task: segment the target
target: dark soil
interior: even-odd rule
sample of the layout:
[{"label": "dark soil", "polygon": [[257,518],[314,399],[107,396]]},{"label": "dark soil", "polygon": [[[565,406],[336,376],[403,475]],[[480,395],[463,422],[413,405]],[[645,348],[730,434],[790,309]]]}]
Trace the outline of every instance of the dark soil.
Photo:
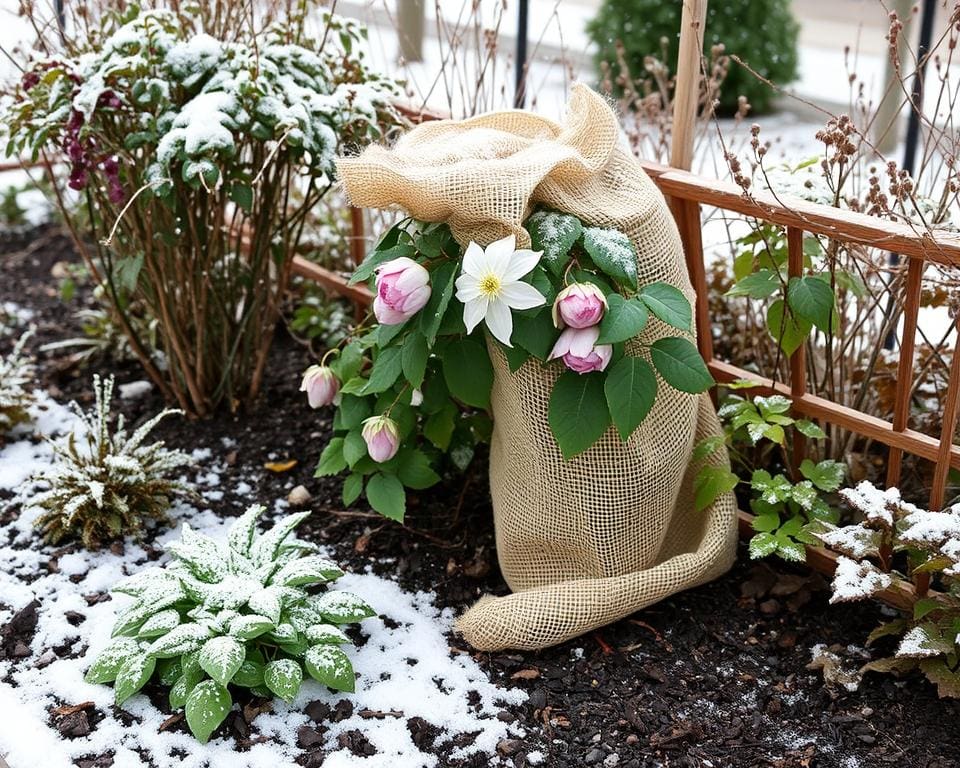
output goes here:
[{"label": "dark soil", "polygon": [[[527,704],[501,712],[500,718],[523,726],[527,736],[501,742],[491,764],[523,768],[531,752],[540,752],[546,766],[746,766],[847,768],[895,765],[937,768],[960,765],[960,703],[938,699],[935,688],[916,675],[901,679],[870,674],[855,693],[825,682],[820,671],[807,670],[813,645],[833,646],[848,666],[856,667],[868,657],[861,644],[882,615],[874,603],[829,607],[827,586],[820,577],[777,563],[757,566],[742,553],[737,565],[724,578],[672,598],[595,633],[538,653],[474,654],[493,680],[529,691]],[[279,333],[260,404],[253,412],[196,422],[168,418],[159,429],[160,436],[174,446],[206,447],[227,466],[220,478],[224,499],[211,506],[224,515],[238,515],[246,501],[230,490],[240,479],[261,478],[254,494],[265,501],[284,497],[299,483],[309,489],[314,514],[300,534],[331,546],[347,566],[396,574],[405,588],[434,590],[439,604],[463,610],[482,594],[508,591],[497,567],[484,456],[477,457],[472,470],[412,499],[405,528],[360,508],[344,511],[337,479],[313,479],[311,470],[330,430],[330,413],[310,411],[297,389],[306,358],[303,348],[284,332]],[[34,309],[38,333],[33,346],[78,333],[71,307],[61,303],[51,269],[57,260],[70,257],[69,242],[53,230],[44,230],[0,241],[0,299]],[[316,701],[307,710],[317,727],[304,726],[299,734],[303,766],[322,766],[323,722],[349,716],[346,699],[335,707]],[[44,382],[57,397],[90,398],[90,370],[80,370],[40,354]],[[420,718],[410,718],[406,725],[422,751],[438,755],[440,765],[460,765],[448,758],[454,744],[437,742],[438,729]],[[0,653],[11,659],[29,642],[35,622],[30,610],[0,631]],[[100,718],[122,713],[65,709],[51,721],[68,739],[94,727]],[[252,701],[225,724],[242,750],[261,702]],[[163,403],[150,395],[118,403],[133,419],[154,413]],[[143,378],[136,365],[102,362],[93,369],[117,374],[119,382]],[[359,760],[374,747],[357,731],[340,737]],[[292,471],[263,472],[265,462],[297,459]],[[110,766],[108,755],[90,755],[82,766]],[[451,636],[451,646],[470,653],[461,639]],[[184,728],[174,717],[169,727]],[[11,342],[0,338],[0,352]]]}]

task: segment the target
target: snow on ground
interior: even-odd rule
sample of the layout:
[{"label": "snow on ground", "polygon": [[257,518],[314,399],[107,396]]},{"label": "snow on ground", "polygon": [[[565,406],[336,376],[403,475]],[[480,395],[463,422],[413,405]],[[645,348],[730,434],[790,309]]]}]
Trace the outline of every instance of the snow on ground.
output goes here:
[{"label": "snow on ground", "polygon": [[[123,706],[136,720],[127,726],[111,715],[113,687],[85,683],[82,678],[92,658],[108,643],[116,611],[131,599],[122,595],[89,606],[85,597],[109,589],[118,579],[143,567],[149,558],[144,548],[128,540],[122,553],[81,551],[59,556],[58,567],[49,570],[53,548],[42,546],[31,525],[35,515],[26,504],[19,518],[0,527],[0,625],[34,598],[40,602],[38,625],[27,660],[0,662],[0,753],[12,767],[70,768],[75,758],[113,752],[114,768],[138,768],[144,764],[139,750],[145,750],[158,768],[273,768],[294,764],[298,728],[310,722],[303,709],[309,701],[351,699],[355,714],[341,722],[325,724],[326,768],[418,768],[439,765],[436,756],[419,752],[407,728],[407,719],[418,716],[442,730],[438,744],[459,735],[477,733],[475,740],[454,756],[479,752],[492,755],[501,738],[523,735],[519,728],[496,719],[504,704],[519,704],[527,698],[522,690],[497,688],[470,656],[450,652],[447,639],[454,617],[451,609],[439,609],[431,593],[407,593],[391,580],[369,573],[345,575],[336,585],[356,593],[382,613],[360,625],[367,639],[362,647],[348,651],[360,676],[355,695],[332,693],[308,679],[293,704],[275,701],[273,712],[259,715],[251,725],[265,739],[246,752],[235,752],[233,739],[217,738],[202,746],[186,733],[158,732],[167,717],[141,693]],[[21,438],[0,449],[0,488],[27,500],[32,490],[26,478],[50,460],[50,445],[30,439],[31,430],[21,428]],[[87,701],[107,714],[86,737],[65,740],[50,724],[50,707]],[[179,538],[178,523],[187,519],[195,529],[222,538],[230,521],[182,504],[172,511],[176,526],[158,537],[157,546]],[[77,423],[71,411],[39,392],[35,430],[51,435],[68,433]],[[338,744],[337,735],[359,729],[377,749],[377,755],[360,759]],[[404,716],[363,719],[360,711],[402,712]],[[66,611],[82,615],[82,621],[67,622]],[[203,476],[208,481],[217,474],[214,469]]]}]

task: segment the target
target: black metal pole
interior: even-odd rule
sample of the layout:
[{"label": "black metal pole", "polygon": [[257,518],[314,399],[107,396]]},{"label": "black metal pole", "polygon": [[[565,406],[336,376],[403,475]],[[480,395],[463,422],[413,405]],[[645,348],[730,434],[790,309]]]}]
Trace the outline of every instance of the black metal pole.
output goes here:
[{"label": "black metal pole", "polygon": [[65,35],[65,15],[64,0],[55,0],[55,11],[62,45],[65,44],[66,40]]},{"label": "black metal pole", "polygon": [[[917,50],[918,65],[911,86],[910,105],[902,166],[912,177],[915,169],[920,132],[920,119],[923,107],[925,73],[927,62],[926,58],[931,44],[936,7],[936,0],[924,0],[921,12],[919,40]],[[892,328],[885,341],[885,348],[892,351],[896,344],[896,329]],[[900,264],[900,255],[891,251],[889,255],[889,263],[892,268]],[[891,296],[890,309],[894,309],[894,297]]]},{"label": "black metal pole", "polygon": [[518,17],[516,47],[516,61],[514,107],[519,109],[524,107],[526,96],[525,90],[527,70],[527,56],[529,0],[518,0]]}]

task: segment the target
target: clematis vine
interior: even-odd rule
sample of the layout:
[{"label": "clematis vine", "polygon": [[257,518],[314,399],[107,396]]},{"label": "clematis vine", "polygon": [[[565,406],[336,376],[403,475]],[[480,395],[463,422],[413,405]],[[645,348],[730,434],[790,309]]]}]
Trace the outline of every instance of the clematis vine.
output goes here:
[{"label": "clematis vine", "polygon": [[482,320],[493,336],[506,346],[512,347],[510,339],[513,329],[512,310],[530,309],[546,304],[546,298],[532,285],[522,282],[521,278],[530,273],[539,262],[543,252],[516,248],[515,236],[511,235],[482,248],[472,241],[468,246],[463,259],[462,274],[456,279],[457,297],[464,305],[463,319],[467,332],[471,333]]}]

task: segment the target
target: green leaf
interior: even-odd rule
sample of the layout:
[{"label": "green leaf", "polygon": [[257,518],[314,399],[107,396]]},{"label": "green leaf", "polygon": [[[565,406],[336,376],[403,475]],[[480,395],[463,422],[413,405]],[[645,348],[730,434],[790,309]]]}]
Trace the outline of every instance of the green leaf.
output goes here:
[{"label": "green leaf", "polygon": [[788,285],[787,296],[788,304],[797,317],[812,323],[825,332],[829,329],[836,331],[836,326],[832,322],[835,299],[831,286],[822,280],[812,276],[791,277]]},{"label": "green leaf", "polygon": [[645,418],[654,404],[658,385],[656,377],[650,364],[640,358],[625,356],[608,370],[604,386],[604,391],[610,414],[622,440],[626,441]]},{"label": "green leaf", "polygon": [[249,614],[235,617],[230,621],[229,628],[230,634],[245,640],[252,639],[274,629],[275,623],[270,618],[256,614]]},{"label": "green leaf", "polygon": [[396,258],[404,257],[413,258],[416,254],[416,250],[409,244],[399,244],[383,250],[374,249],[367,255],[351,277],[348,284],[352,285],[368,279],[379,265]]},{"label": "green leaf", "polygon": [[305,631],[305,636],[308,642],[312,644],[338,644],[351,642],[349,637],[335,625],[331,624],[315,624],[308,627]]},{"label": "green leaf", "polygon": [[[511,347],[507,347],[498,341],[497,345],[507,361],[510,372],[513,373],[520,369],[525,362],[532,356],[526,349],[519,345]],[[515,340],[517,335],[514,335]]]},{"label": "green leaf", "polygon": [[448,402],[442,409],[428,417],[423,426],[423,434],[434,446],[443,451],[448,450],[456,425],[456,420],[460,414],[455,404]]},{"label": "green leaf", "polygon": [[302,670],[299,663],[292,659],[282,658],[266,663],[264,670],[264,683],[269,690],[282,699],[288,702],[292,701],[299,691],[303,677]]},{"label": "green leaf", "polygon": [[408,382],[415,388],[419,388],[424,380],[429,352],[426,339],[421,333],[413,332],[407,336],[402,348],[401,359],[403,373]]},{"label": "green leaf", "polygon": [[201,668],[214,680],[222,686],[226,687],[242,664],[245,656],[244,648],[237,640],[229,636],[222,636],[209,639],[202,647],[198,658]]},{"label": "green leaf", "polygon": [[127,661],[140,654],[139,642],[130,637],[120,637],[112,640],[108,645],[97,657],[85,675],[84,680],[91,684],[106,683],[115,680],[120,670]]},{"label": "green leaf", "polygon": [[229,198],[243,210],[248,213],[252,210],[253,204],[253,190],[250,185],[241,183],[235,183],[230,186]]},{"label": "green leaf", "polygon": [[822,439],[826,437],[826,434],[818,424],[808,420],[800,419],[795,422],[794,426],[799,432],[809,438],[816,439]]},{"label": "green leaf", "polygon": [[532,249],[543,251],[542,263],[557,277],[562,275],[567,263],[570,250],[581,236],[583,228],[579,219],[572,215],[548,211],[537,211],[527,219],[525,226],[531,237]]},{"label": "green leaf", "polygon": [[264,685],[264,665],[258,662],[247,659],[241,665],[233,677],[231,683],[238,686],[249,688],[259,687]]},{"label": "green leaf", "polygon": [[116,279],[124,290],[129,293],[133,293],[136,289],[139,277],[144,261],[144,256],[141,252],[134,256],[122,259],[117,262],[116,269]]},{"label": "green leaf", "polygon": [[351,662],[342,649],[334,645],[325,643],[312,646],[306,651],[304,658],[304,665],[309,674],[320,683],[339,691],[351,692],[355,691],[355,675]]},{"label": "green leaf", "polygon": [[388,347],[380,351],[375,361],[367,384],[364,390],[364,394],[374,394],[383,392],[392,387],[400,375],[402,370],[401,347]]},{"label": "green leaf", "polygon": [[734,489],[739,481],[739,477],[726,467],[707,465],[700,469],[694,479],[695,509],[700,512],[713,504],[720,496]]},{"label": "green leaf", "polygon": [[751,559],[759,559],[770,555],[777,551],[778,544],[774,534],[767,532],[756,533],[750,540],[749,545],[749,554]]},{"label": "green leaf", "polygon": [[406,505],[406,495],[403,485],[396,475],[377,472],[368,479],[366,490],[366,496],[368,501],[373,509],[384,516],[399,522],[403,522]]},{"label": "green leaf", "polygon": [[343,429],[348,430],[361,425],[364,420],[372,415],[371,402],[371,398],[358,397],[354,395],[347,394],[341,396],[341,401],[338,407],[339,421],[339,427]]},{"label": "green leaf", "polygon": [[212,680],[204,680],[195,686],[187,699],[185,707],[185,713],[188,726],[196,738],[202,743],[206,743],[210,736],[225,719],[232,706],[232,699],[227,689]]},{"label": "green leaf", "polygon": [[407,487],[418,490],[428,488],[440,481],[440,476],[432,469],[428,456],[418,449],[406,449],[400,454],[398,469],[398,476],[401,482]]},{"label": "green leaf", "polygon": [[515,315],[511,341],[528,352],[539,360],[545,361],[550,353],[559,333],[552,323],[551,312],[541,312],[535,316]]},{"label": "green leaf", "polygon": [[360,429],[355,428],[345,436],[343,444],[343,457],[346,462],[351,468],[355,466],[360,459],[367,455],[367,448]]},{"label": "green leaf", "polygon": [[761,269],[737,281],[734,285],[725,295],[729,297],[747,296],[756,299],[765,299],[780,290],[782,284],[775,271],[765,269]]},{"label": "green leaf", "polygon": [[722,447],[725,443],[725,439],[723,435],[712,435],[703,439],[696,444],[691,455],[691,462],[696,463],[702,461],[712,455]]},{"label": "green leaf", "polygon": [[830,492],[836,491],[840,486],[845,478],[846,468],[845,464],[832,460],[825,460],[815,464],[811,459],[804,459],[800,466],[800,471],[802,475],[823,491]]},{"label": "green leaf", "polygon": [[714,384],[714,380],[694,344],[684,337],[666,337],[654,342],[650,349],[651,359],[655,368],[669,385],[680,391],[694,394],[706,391]]},{"label": "green leaf", "polygon": [[138,631],[138,637],[143,638],[157,637],[167,633],[180,624],[180,613],[175,609],[171,608],[156,613],[141,626]]},{"label": "green leaf", "polygon": [[692,327],[692,308],[685,295],[678,289],[673,286],[663,282],[657,282],[645,286],[640,290],[639,298],[645,304],[652,314],[665,323],[682,330],[690,331]]},{"label": "green leaf", "polygon": [[594,227],[585,227],[583,231],[583,242],[584,248],[599,269],[618,283],[635,291],[637,287],[637,254],[632,242],[625,234],[617,230]]},{"label": "green leaf", "polygon": [[918,621],[931,612],[941,607],[941,605],[939,601],[933,598],[920,598],[914,605],[914,620]]},{"label": "green leaf", "polygon": [[457,271],[459,267],[459,262],[449,262],[443,264],[431,272],[431,284],[432,290],[430,298],[420,313],[420,328],[426,339],[428,347],[432,348],[452,295]]},{"label": "green leaf", "polygon": [[785,354],[791,355],[804,343],[812,328],[812,323],[789,312],[785,317],[785,302],[781,299],[777,299],[769,308],[767,314],[767,328],[772,338],[779,342],[781,348]]},{"label": "green leaf", "polygon": [[644,328],[648,319],[648,311],[646,306],[641,300],[636,298],[627,300],[615,292],[607,296],[608,307],[600,323],[599,331],[598,344],[609,344],[622,342],[636,337]]},{"label": "green leaf", "polygon": [[340,437],[333,437],[321,453],[316,469],[314,473],[314,477],[320,477],[337,475],[347,468],[347,462],[344,456],[344,438]]},{"label": "green leaf", "polygon": [[569,459],[591,447],[604,433],[612,421],[604,393],[604,376],[594,373],[581,375],[569,370],[563,372],[557,380],[550,397],[548,419],[551,429],[565,459]]},{"label": "green leaf", "polygon": [[766,532],[771,533],[775,531],[779,528],[781,523],[779,513],[774,509],[770,509],[755,516],[751,522],[752,529],[757,532]]},{"label": "green leaf", "polygon": [[179,625],[165,635],[154,641],[146,650],[147,655],[158,658],[167,658],[181,655],[198,649],[207,638],[212,634],[210,628],[197,624],[191,623]]},{"label": "green leaf", "polygon": [[130,657],[122,664],[117,672],[115,680],[115,702],[118,707],[141,689],[146,683],[154,672],[156,664],[156,658],[151,655],[141,654]]},{"label": "green leaf", "polygon": [[451,394],[465,404],[480,408],[488,408],[493,379],[493,370],[486,347],[475,339],[467,337],[453,341],[446,349],[443,356],[443,370],[444,378]]},{"label": "green leaf", "polygon": [[342,499],[345,507],[349,507],[353,505],[362,493],[364,484],[363,475],[356,473],[352,473],[344,480],[342,492]]}]

